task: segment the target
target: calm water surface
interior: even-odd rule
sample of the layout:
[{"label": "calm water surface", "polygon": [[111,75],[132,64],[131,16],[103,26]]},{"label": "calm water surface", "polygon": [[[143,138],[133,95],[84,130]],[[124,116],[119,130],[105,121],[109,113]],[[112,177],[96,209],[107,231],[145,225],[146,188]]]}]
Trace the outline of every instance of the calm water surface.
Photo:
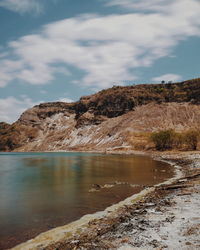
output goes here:
[{"label": "calm water surface", "polygon": [[[151,185],[162,182],[173,175],[173,171],[168,164],[162,163],[145,156],[111,155],[80,153],[0,153],[0,249],[8,248],[33,237],[42,232],[50,229],[54,227],[63,225],[79,218],[84,214],[91,213],[101,210],[143,189],[142,185]],[[94,184],[104,185],[118,183],[111,188],[103,188],[97,192],[90,192]],[[136,186],[130,186],[128,183]]]}]

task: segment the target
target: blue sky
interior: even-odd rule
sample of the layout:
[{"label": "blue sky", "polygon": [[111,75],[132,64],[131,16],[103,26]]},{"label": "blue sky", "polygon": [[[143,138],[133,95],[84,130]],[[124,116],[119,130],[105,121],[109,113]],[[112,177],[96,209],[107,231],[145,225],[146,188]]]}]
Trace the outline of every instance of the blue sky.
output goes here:
[{"label": "blue sky", "polygon": [[0,0],[0,121],[11,122],[15,121],[24,110],[38,103],[50,101],[76,101],[83,95],[87,95],[99,90],[117,85],[123,85],[137,83],[159,82],[163,80],[179,81],[199,77],[200,53],[200,0],[194,0],[68,0]]}]

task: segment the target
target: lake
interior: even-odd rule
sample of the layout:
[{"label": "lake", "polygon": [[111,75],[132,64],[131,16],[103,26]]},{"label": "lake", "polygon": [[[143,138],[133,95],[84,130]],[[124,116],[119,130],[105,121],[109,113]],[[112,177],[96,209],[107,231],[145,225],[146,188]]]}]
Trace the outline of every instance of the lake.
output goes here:
[{"label": "lake", "polygon": [[144,186],[150,186],[161,182],[173,176],[173,169],[166,163],[156,161],[146,156],[93,154],[85,153],[71,153],[0,153],[0,249],[8,248],[34,237],[40,233],[55,227],[63,225],[78,219],[85,214],[92,213],[103,210],[107,207],[124,199],[144,189]]}]

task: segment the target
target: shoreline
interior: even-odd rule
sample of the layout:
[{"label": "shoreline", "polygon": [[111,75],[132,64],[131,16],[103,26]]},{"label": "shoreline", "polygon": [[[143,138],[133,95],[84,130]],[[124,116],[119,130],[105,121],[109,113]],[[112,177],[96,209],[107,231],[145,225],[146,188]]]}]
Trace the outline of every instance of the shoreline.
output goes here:
[{"label": "shoreline", "polygon": [[[18,245],[12,249],[18,250],[21,249],[54,249],[55,246],[58,249],[72,249],[75,247],[79,246],[80,239],[86,237],[85,232],[87,232],[87,236],[91,235],[91,229],[93,232],[93,227],[90,226],[94,223],[98,226],[99,231],[103,230],[102,225],[104,225],[103,221],[112,221],[111,225],[115,225],[120,217],[124,214],[124,209],[134,206],[138,203],[155,193],[157,188],[175,183],[179,179],[184,177],[183,169],[178,165],[177,165],[173,158],[166,159],[167,154],[169,157],[169,152],[166,153],[154,152],[150,154],[145,152],[133,151],[124,152],[110,151],[109,154],[134,154],[147,155],[152,157],[153,159],[161,161],[166,162],[175,167],[176,175],[168,180],[164,182],[143,190],[139,193],[132,196],[122,201],[107,208],[103,211],[98,212],[91,215],[86,215],[78,220],[64,226],[58,227],[49,231],[40,234],[36,237],[24,243]],[[95,241],[95,236],[93,236],[93,240],[90,236],[90,242]],[[181,154],[181,152],[177,152],[176,155]],[[102,152],[96,152],[92,151],[95,153],[104,153]],[[64,244],[65,248],[60,247]],[[190,155],[192,153],[185,153]]]}]

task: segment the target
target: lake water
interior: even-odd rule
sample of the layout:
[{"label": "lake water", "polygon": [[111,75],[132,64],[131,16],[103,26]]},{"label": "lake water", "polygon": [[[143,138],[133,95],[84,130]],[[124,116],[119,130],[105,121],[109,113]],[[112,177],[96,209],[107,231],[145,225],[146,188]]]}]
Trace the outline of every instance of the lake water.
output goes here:
[{"label": "lake water", "polygon": [[[144,156],[118,155],[112,155],[81,153],[0,153],[0,249],[4,249],[10,247],[27,240],[42,232],[58,226],[64,225],[77,219],[86,214],[102,210],[109,206],[122,200],[143,189],[147,185],[153,185],[161,182],[173,176],[173,170],[168,164],[152,160],[151,158]],[[103,188],[96,190],[99,184]]]}]

